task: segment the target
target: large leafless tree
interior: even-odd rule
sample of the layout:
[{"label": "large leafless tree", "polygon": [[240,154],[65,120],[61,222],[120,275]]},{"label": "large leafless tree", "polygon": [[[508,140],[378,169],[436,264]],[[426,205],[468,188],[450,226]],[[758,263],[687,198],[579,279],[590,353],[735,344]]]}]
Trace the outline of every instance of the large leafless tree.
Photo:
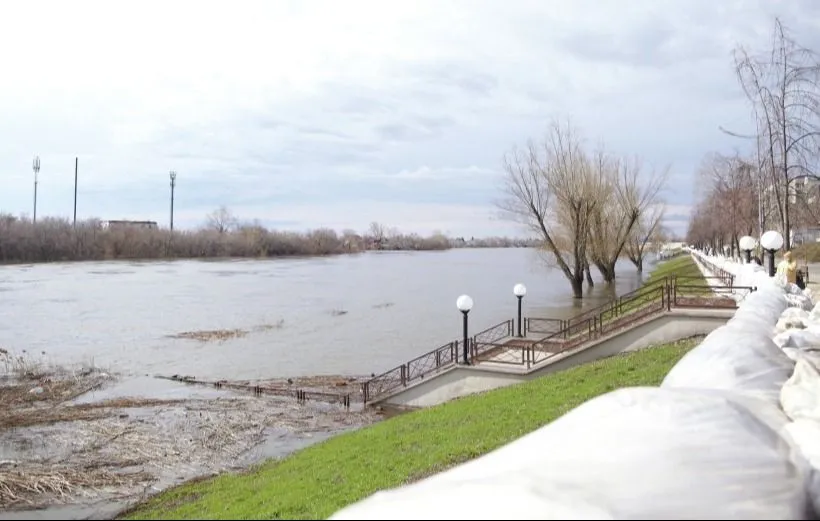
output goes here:
[{"label": "large leafless tree", "polygon": [[662,204],[655,204],[650,206],[642,212],[631,232],[625,246],[624,250],[627,257],[635,266],[638,272],[642,272],[648,248],[651,244],[653,250],[657,252],[662,244],[666,241],[667,235],[663,227],[662,223],[665,213],[665,206]]},{"label": "large leafless tree", "polygon": [[657,193],[658,183],[643,184],[638,163],[614,159],[602,151],[591,155],[584,148],[579,134],[571,123],[554,121],[542,141],[528,143],[524,149],[515,149],[506,155],[504,162],[505,197],[498,204],[506,216],[526,225],[540,240],[544,250],[569,281],[575,298],[582,298],[584,278],[591,284],[590,264],[594,264],[608,282],[615,279],[615,263],[622,254],[635,223]]},{"label": "large leafless tree", "polygon": [[756,134],[760,169],[766,179],[764,193],[772,195],[786,249],[790,248],[791,217],[790,212],[792,183],[799,178],[817,175],[818,146],[820,142],[820,62],[816,53],[799,45],[789,34],[780,19],[775,19],[771,50],[761,54],[753,54],[743,47],[736,48],[734,59],[737,77],[753,109],[756,121]]},{"label": "large leafless tree", "polygon": [[641,162],[637,159],[619,158],[608,157],[603,151],[595,154],[594,169],[600,179],[598,196],[601,200],[592,216],[590,231],[590,259],[600,272],[605,282],[613,282],[616,276],[615,267],[642,216],[651,205],[663,206],[657,198],[666,181],[668,169],[658,173],[644,174]]},{"label": "large leafless tree", "polygon": [[595,179],[590,175],[591,169],[590,161],[581,144],[580,138],[571,123],[553,121],[543,141],[528,143],[525,149],[515,149],[504,158],[505,184],[505,198],[498,202],[500,208],[508,217],[525,225],[540,238],[545,250],[551,254],[556,265],[570,282],[574,296],[581,299],[587,255],[589,220],[599,201]]},{"label": "large leafless tree", "polygon": [[746,160],[736,155],[728,156],[713,153],[707,155],[702,162],[698,175],[699,199],[691,217],[687,241],[702,247],[708,246],[717,251],[722,251],[727,246],[732,255],[739,253],[739,238],[745,235],[755,235],[755,230],[759,230],[759,205],[760,199],[759,178],[752,161]]}]

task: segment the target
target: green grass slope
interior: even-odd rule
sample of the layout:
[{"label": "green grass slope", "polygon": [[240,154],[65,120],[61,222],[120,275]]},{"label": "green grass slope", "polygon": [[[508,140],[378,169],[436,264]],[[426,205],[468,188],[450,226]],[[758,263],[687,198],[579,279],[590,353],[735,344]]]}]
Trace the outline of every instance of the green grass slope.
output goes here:
[{"label": "green grass slope", "polygon": [[323,519],[345,506],[364,498],[377,491],[411,482],[488,452],[544,425],[591,398],[621,387],[658,385],[674,364],[699,341],[690,339],[631,353],[615,356],[517,385],[463,398],[431,408],[395,417],[372,426],[338,436],[277,461],[272,461],[240,474],[227,474],[203,481],[189,483],[162,493],[125,515],[129,519]]}]

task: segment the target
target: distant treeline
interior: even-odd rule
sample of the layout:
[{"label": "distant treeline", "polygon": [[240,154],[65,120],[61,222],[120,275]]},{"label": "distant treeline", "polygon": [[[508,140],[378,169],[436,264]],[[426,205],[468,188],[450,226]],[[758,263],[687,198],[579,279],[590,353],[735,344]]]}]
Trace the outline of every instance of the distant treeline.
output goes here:
[{"label": "distant treeline", "polygon": [[[499,247],[526,246],[525,242],[501,238],[471,240],[451,239],[439,233],[426,237],[415,234],[400,234],[394,230],[389,233],[359,234],[349,230],[339,234],[331,229],[318,229],[302,233],[270,230],[258,224],[242,224],[211,220],[203,229],[192,231],[173,231],[158,228],[154,223],[106,222],[94,219],[77,222],[76,228],[68,220],[56,218],[40,218],[36,223],[9,215],[0,214],[0,262],[4,263],[131,259],[249,257],[274,257],[342,254],[374,250],[444,250],[453,247]],[[375,224],[370,229],[383,230]]]}]

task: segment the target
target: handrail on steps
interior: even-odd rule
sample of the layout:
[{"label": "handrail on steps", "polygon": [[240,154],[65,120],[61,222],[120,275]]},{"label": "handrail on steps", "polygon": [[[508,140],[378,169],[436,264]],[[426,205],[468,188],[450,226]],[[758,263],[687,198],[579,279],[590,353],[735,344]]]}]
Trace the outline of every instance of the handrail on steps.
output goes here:
[{"label": "handrail on steps", "polygon": [[[754,288],[732,286],[734,276],[724,272],[712,277],[704,277],[706,284],[692,284],[688,281],[699,281],[700,277],[668,276],[653,281],[642,287],[622,295],[607,303],[582,312],[568,319],[542,319],[560,324],[559,328],[536,340],[531,340],[520,346],[521,352],[511,363],[500,359],[491,361],[530,366],[616,330],[629,327],[645,317],[670,310],[674,307],[715,307],[704,303],[709,300],[734,300],[719,296],[721,290],[733,293],[739,291],[752,292]],[[374,376],[362,384],[363,402],[368,403],[378,396],[406,386],[412,382],[456,365],[463,350],[463,341],[452,341],[381,374]],[[508,319],[467,338],[469,362],[492,356],[493,352],[503,350],[505,346],[496,342],[514,335],[514,319]],[[696,292],[694,296],[680,294],[679,289]],[[730,307],[728,302],[716,307]],[[710,281],[721,281],[714,286]],[[527,320],[527,331],[532,331]],[[696,299],[692,305],[687,299]]]}]

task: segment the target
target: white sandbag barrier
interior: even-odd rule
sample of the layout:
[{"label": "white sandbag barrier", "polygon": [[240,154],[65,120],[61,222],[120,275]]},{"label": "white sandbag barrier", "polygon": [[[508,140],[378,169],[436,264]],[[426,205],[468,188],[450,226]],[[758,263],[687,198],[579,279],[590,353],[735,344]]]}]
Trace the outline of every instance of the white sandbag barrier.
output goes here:
[{"label": "white sandbag barrier", "polygon": [[741,303],[734,317],[707,337],[675,365],[658,388],[628,388],[614,391],[584,403],[555,421],[487,455],[411,485],[377,493],[336,513],[331,519],[799,519],[817,519],[820,508],[820,319],[820,309],[790,302],[787,295],[802,297],[785,285],[769,278],[761,268],[703,256],[708,261],[735,275],[735,284],[759,288]]}]

